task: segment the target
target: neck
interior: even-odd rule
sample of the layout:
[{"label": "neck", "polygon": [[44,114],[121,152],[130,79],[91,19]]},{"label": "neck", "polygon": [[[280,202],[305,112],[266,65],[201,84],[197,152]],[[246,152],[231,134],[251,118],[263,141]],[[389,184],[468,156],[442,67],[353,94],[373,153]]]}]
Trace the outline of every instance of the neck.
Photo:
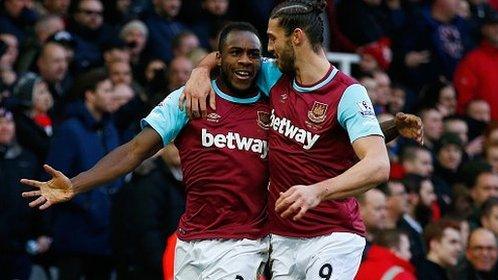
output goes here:
[{"label": "neck", "polygon": [[440,262],[440,261],[436,254],[432,251],[430,251],[427,256],[427,259],[432,262],[437,264],[442,267],[444,267]]},{"label": "neck", "polygon": [[446,14],[441,9],[434,7],[436,8],[432,8],[431,13],[433,18],[441,22],[446,23],[451,21],[452,19],[453,18]]},{"label": "neck", "polygon": [[217,77],[216,82],[220,90],[224,93],[234,97],[242,98],[246,98],[254,96],[257,94],[257,91],[254,85],[250,88],[246,90],[240,90],[236,89],[227,81],[228,79],[222,75],[221,75]]},{"label": "neck", "polygon": [[103,113],[100,111],[93,105],[87,102],[85,103],[86,107],[92,116],[97,122],[101,120],[103,116]]},{"label": "neck", "polygon": [[399,213],[396,213],[392,211],[389,211],[387,214],[387,218],[386,220],[388,229],[389,228],[396,228],[397,221],[398,221],[401,216]]},{"label": "neck", "polygon": [[322,48],[316,53],[310,49],[306,49],[302,51],[296,50],[295,57],[295,75],[296,79],[300,84],[305,85],[310,85],[316,83],[322,79],[326,75],[330,68],[330,62],[328,61]]}]

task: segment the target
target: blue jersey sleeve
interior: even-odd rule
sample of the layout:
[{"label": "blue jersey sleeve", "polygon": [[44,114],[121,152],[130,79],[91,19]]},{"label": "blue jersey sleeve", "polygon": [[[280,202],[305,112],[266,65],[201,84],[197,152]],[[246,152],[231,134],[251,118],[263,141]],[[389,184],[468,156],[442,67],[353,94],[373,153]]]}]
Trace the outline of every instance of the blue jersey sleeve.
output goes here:
[{"label": "blue jersey sleeve", "polygon": [[263,57],[260,71],[258,75],[256,83],[262,92],[268,96],[269,96],[271,88],[275,85],[282,75],[274,59],[264,58]]},{"label": "blue jersey sleeve", "polygon": [[181,111],[178,105],[179,101],[179,97],[183,91],[184,86],[168,95],[165,99],[152,110],[147,117],[141,120],[141,125],[142,129],[148,126],[152,128],[161,136],[164,145],[169,144],[179,133],[188,122],[188,117],[185,111]]},{"label": "blue jersey sleeve", "polygon": [[375,114],[372,103],[365,88],[358,84],[353,84],[347,88],[340,100],[338,107],[338,121],[340,124],[348,133],[351,143],[360,138],[372,135],[378,135],[384,137]]}]

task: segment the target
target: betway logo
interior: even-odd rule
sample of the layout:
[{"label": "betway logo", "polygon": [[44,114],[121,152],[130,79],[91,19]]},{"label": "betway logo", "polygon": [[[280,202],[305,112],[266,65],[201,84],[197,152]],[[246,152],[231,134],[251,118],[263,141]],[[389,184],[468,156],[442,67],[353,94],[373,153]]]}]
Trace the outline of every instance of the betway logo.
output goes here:
[{"label": "betway logo", "polygon": [[259,153],[261,158],[264,159],[267,157],[268,151],[268,141],[255,138],[243,137],[239,133],[229,132],[225,135],[221,134],[212,135],[207,129],[202,129],[202,147],[212,147],[213,145],[218,148],[238,149],[239,150],[251,151],[255,153]]},{"label": "betway logo", "polygon": [[294,140],[299,143],[303,144],[303,148],[308,151],[316,142],[319,139],[320,135],[316,134],[312,134],[312,133],[303,129],[293,125],[289,119],[277,117],[274,113],[274,108],[271,113],[271,117],[270,118],[271,122],[270,127],[277,132],[282,135],[286,137]]}]

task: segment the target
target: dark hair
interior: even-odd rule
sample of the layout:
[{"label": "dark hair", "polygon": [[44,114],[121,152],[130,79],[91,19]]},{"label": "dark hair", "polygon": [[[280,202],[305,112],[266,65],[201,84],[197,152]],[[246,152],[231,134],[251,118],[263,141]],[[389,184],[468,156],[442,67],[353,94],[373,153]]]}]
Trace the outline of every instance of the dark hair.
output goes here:
[{"label": "dark hair", "polygon": [[422,183],[428,180],[430,181],[430,178],[422,176],[415,174],[407,174],[403,180],[403,183],[408,194],[409,193],[420,195],[419,194],[422,187]]},{"label": "dark hair", "polygon": [[429,224],[425,227],[423,235],[427,250],[428,251],[430,251],[430,243],[433,239],[434,240],[440,241],[444,235],[444,231],[448,228],[451,228],[460,231],[460,225],[457,221],[445,218],[443,218],[436,222],[433,222]]},{"label": "dark hair", "polygon": [[496,207],[498,207],[498,198],[492,197],[490,197],[484,202],[481,208],[480,214],[481,214],[480,218],[487,217],[491,215],[492,214],[492,210]]},{"label": "dark hair", "polygon": [[462,168],[462,172],[464,180],[464,182],[467,187],[467,188],[472,189],[476,184],[478,180],[480,175],[484,173],[492,173],[492,166],[484,160],[478,159],[479,160],[474,160],[466,163]]},{"label": "dark hair", "polygon": [[320,15],[324,10],[326,6],[326,1],[322,0],[314,0],[310,1],[302,0],[288,0],[276,6],[272,11],[270,19],[280,19],[279,24],[285,31],[286,36],[288,36],[297,28],[301,28],[307,36],[314,50],[317,51],[325,39],[323,38],[324,26],[323,21]]},{"label": "dark hair", "polygon": [[439,78],[438,80],[432,83],[425,85],[421,90],[419,96],[420,103],[418,108],[427,107],[432,107],[436,108],[440,98],[441,92],[445,87],[453,86],[452,83],[444,78]]},{"label": "dark hair", "polygon": [[100,83],[104,81],[109,78],[108,72],[102,68],[97,68],[84,73],[79,75],[74,83],[69,99],[72,100],[81,99],[85,100],[85,91],[95,91]]},{"label": "dark hair", "polygon": [[241,31],[245,31],[250,32],[254,34],[259,38],[259,36],[258,32],[255,27],[251,24],[247,22],[231,22],[224,26],[220,33],[218,45],[218,50],[221,52],[223,49],[225,43],[228,36],[231,32]]}]

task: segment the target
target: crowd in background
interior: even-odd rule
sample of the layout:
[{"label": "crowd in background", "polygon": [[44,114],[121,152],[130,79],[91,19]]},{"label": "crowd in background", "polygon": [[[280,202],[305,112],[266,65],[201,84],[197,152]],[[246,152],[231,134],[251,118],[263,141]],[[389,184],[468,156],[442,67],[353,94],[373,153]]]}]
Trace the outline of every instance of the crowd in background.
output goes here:
[{"label": "crowd in background", "polygon": [[[140,120],[170,92],[186,82],[192,70],[207,53],[216,50],[219,30],[229,21],[249,21],[258,29],[264,43],[268,17],[277,0],[230,1],[219,0],[2,0],[0,6],[0,279],[30,279],[33,263],[43,269],[46,278],[72,279],[161,279],[166,240],[174,231],[185,206],[180,160],[176,148],[170,145],[125,178],[96,189],[42,212],[29,208],[20,193],[29,189],[19,183],[20,178],[50,179],[41,166],[46,162],[71,178],[94,165],[102,156],[140,132]],[[326,13],[322,15],[325,26],[325,49],[329,51],[357,53],[361,58],[351,73],[367,89],[379,120],[388,120],[400,111],[419,115],[424,125],[424,146],[400,138],[388,144],[391,167],[391,180],[358,197],[367,232],[368,244],[357,279],[497,279],[498,191],[498,0],[329,0]]]}]

